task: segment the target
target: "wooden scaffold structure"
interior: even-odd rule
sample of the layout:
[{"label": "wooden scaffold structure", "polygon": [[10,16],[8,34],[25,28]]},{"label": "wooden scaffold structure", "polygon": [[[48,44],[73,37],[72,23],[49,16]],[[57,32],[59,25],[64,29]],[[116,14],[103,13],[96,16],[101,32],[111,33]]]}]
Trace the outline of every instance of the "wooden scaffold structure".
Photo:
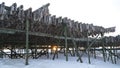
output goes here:
[{"label": "wooden scaffold structure", "polygon": [[[25,64],[28,65],[28,58],[30,58],[30,57],[34,59],[40,58],[42,55],[46,55],[47,58],[49,58],[50,53],[53,54],[53,58],[52,59],[58,58],[58,54],[61,53],[65,55],[66,61],[70,60],[68,58],[68,54],[70,54],[72,56],[76,56],[78,57],[77,61],[79,61],[82,63],[83,61],[81,57],[85,54],[89,55],[88,56],[88,62],[91,63],[90,56],[93,55],[96,59],[96,51],[102,51],[103,55],[104,61],[111,59],[112,61],[112,63],[116,63],[118,61],[115,59],[119,58],[119,55],[117,54],[117,50],[119,50],[119,43],[120,37],[104,37],[104,34],[107,33],[111,32],[115,32],[115,27],[105,28],[101,26],[97,26],[92,24],[88,24],[72,20],[66,17],[56,17],[56,15],[51,15],[49,12],[49,8],[48,8],[50,4],[49,3],[45,5],[34,11],[32,11],[32,8],[30,8],[26,10],[22,9],[24,8],[23,5],[22,5],[18,7],[16,3],[14,3],[10,6],[6,6],[4,2],[1,4],[0,5],[0,57],[2,58],[6,56],[12,59],[15,58],[25,58],[26,61]],[[9,54],[4,51],[6,49],[10,50],[10,54]],[[101,49],[97,49],[100,47],[101,47]]]}]

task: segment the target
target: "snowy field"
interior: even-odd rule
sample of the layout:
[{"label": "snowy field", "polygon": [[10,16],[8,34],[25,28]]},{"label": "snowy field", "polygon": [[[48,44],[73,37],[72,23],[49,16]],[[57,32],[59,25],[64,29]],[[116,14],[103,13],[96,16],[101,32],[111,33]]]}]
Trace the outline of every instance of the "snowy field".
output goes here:
[{"label": "snowy field", "polygon": [[91,64],[88,64],[88,60],[87,62],[88,58],[86,57],[82,57],[82,58],[84,62],[82,63],[77,62],[76,59],[78,58],[74,57],[69,57],[69,61],[67,63],[65,60],[65,56],[59,56],[59,58],[54,60],[53,61],[50,57],[48,60],[45,56],[40,57],[42,58],[36,59],[29,59],[29,65],[26,66],[24,63],[26,61],[23,59],[10,59],[6,58],[0,59],[0,68],[120,68],[120,61],[117,62],[117,64],[112,64],[111,61],[107,62],[109,61],[105,62],[104,63],[103,58],[97,57],[97,59],[91,58]]}]

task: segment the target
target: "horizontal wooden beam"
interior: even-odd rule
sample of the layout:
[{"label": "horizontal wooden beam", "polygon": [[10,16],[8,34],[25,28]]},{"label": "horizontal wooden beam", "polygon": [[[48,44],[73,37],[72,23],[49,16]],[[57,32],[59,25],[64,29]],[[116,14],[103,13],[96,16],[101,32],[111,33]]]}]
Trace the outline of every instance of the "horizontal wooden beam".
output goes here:
[{"label": "horizontal wooden beam", "polygon": [[[65,37],[64,36],[60,36],[48,34],[39,32],[33,32],[29,31],[29,35],[40,36],[45,37],[49,37],[59,39],[65,39]],[[4,28],[0,28],[0,33],[14,34],[17,33],[25,33],[25,30],[21,30],[13,29]],[[87,38],[74,38],[75,41],[87,41]],[[71,37],[67,37],[68,40],[72,40],[72,38]],[[91,40],[89,37],[89,42]]]}]

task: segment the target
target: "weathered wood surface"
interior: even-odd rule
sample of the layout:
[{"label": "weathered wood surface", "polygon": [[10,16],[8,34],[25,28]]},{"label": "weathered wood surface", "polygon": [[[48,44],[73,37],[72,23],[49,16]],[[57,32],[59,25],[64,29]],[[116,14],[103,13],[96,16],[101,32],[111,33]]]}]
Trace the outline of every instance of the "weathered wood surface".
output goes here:
[{"label": "weathered wood surface", "polygon": [[[41,7],[34,11],[32,11],[32,8],[25,10],[23,5],[18,6],[16,5],[18,4],[14,3],[10,6],[6,6],[4,2],[0,4],[0,53],[3,53],[1,54],[3,57],[3,54],[8,55],[8,57],[13,58],[24,58],[26,53],[27,53],[28,54],[26,57],[26,58],[31,57],[35,59],[36,59],[42,56],[42,55],[46,55],[48,59],[49,57],[48,49],[51,49],[51,55],[52,53],[54,54],[53,58],[54,60],[56,56],[58,59],[58,53],[64,53],[66,57],[66,60],[68,60],[68,53],[69,53],[74,56],[78,56],[78,60],[80,60],[80,62],[83,62],[81,57],[86,53],[88,53],[89,61],[90,64],[90,58],[91,54],[94,50],[94,56],[97,57],[95,53],[95,51],[100,51],[104,49],[104,51],[105,55],[103,55],[105,58],[106,52],[107,50],[108,52],[108,53],[114,56],[115,62],[116,64],[116,57],[120,58],[116,51],[112,52],[112,50],[119,50],[120,48],[118,48],[120,45],[120,37],[119,35],[115,37],[109,36],[111,37],[103,37],[104,35],[104,33],[115,32],[115,27],[105,28],[101,26],[98,26],[91,24],[79,22],[66,17],[58,17],[55,15],[51,15],[49,11],[49,3]],[[11,54],[6,54],[3,50],[4,48],[8,48],[11,52]],[[52,51],[52,49],[56,44],[58,48],[55,50],[57,51]],[[26,25],[29,26],[28,31],[25,29],[27,28]],[[27,40],[29,40],[29,43],[27,42],[25,38],[28,37]],[[18,53],[16,50],[17,49],[22,52]],[[98,35],[101,35],[102,38],[98,38]],[[25,44],[28,45],[29,44],[29,48],[26,46],[25,48]],[[103,46],[103,48],[101,49],[96,49],[100,47],[101,47]],[[27,20],[29,24],[26,24]],[[25,49],[26,47],[27,49],[25,53]],[[79,54],[81,50],[82,54]],[[60,48],[59,52],[57,49]],[[114,47],[112,48],[107,48],[109,47]],[[27,33],[26,35],[24,34]],[[85,44],[88,43],[87,45]],[[30,51],[32,52],[27,52]],[[27,59],[25,60],[28,61]],[[25,63],[28,64],[27,62]]]},{"label": "weathered wood surface", "polygon": [[[9,6],[5,6],[5,3],[1,3],[3,4],[0,4],[0,28],[9,28],[14,29],[25,30],[25,24],[26,18],[28,18],[30,23],[30,31],[35,32],[47,33],[55,35],[58,34],[59,36],[60,32],[64,29],[62,29],[63,27],[63,23],[67,24],[68,32],[68,33],[71,32],[74,36],[75,37],[86,37],[86,33],[87,31],[89,32],[89,36],[91,35],[93,36],[97,34],[102,34],[106,33],[113,32],[115,31],[115,27],[107,28],[105,28],[101,26],[95,26],[92,24],[87,24],[80,22],[72,20],[66,17],[62,18],[63,17],[56,17],[56,15],[52,15],[49,13],[49,9],[48,8],[50,4],[49,3],[34,11],[32,11],[32,8],[30,8],[26,10],[24,10],[24,6],[22,5],[18,7],[17,8],[17,4],[15,2],[13,5]],[[63,33],[65,32],[62,32],[62,35],[64,35]],[[68,36],[70,36],[69,34]]]},{"label": "weathered wood surface", "polygon": [[[60,39],[62,40],[65,39],[64,36],[64,26],[62,25],[66,24],[68,36],[67,38],[68,40],[72,40],[70,33],[71,34],[72,34],[75,39],[75,41],[86,41],[87,37],[87,32],[88,34],[88,36],[96,36],[98,34],[104,35],[102,34],[106,33],[113,32],[115,31],[115,27],[105,28],[101,26],[96,26],[92,24],[83,23],[81,22],[75,21],[66,17],[58,17],[55,15],[51,15],[49,11],[49,5],[50,5],[49,3],[45,5],[44,5],[38,9],[34,11],[32,11],[32,8],[30,8],[26,10],[24,10],[24,6],[22,5],[18,6],[16,5],[18,4],[14,3],[10,6],[6,6],[4,2],[1,4],[0,5],[0,33],[14,34],[15,38],[13,39],[19,39],[16,36],[20,34],[22,35],[20,35],[21,37],[21,41],[25,41],[23,40],[25,36],[24,37],[26,25],[25,24],[27,18],[29,21],[29,35],[32,36],[30,35],[34,36],[39,37],[43,39],[45,37],[51,38]],[[110,43],[115,41],[110,41],[110,39],[107,39],[106,43],[108,43],[109,40],[109,44]],[[0,34],[1,38],[3,36],[4,38],[3,34]],[[31,39],[34,39],[34,37],[31,37]],[[82,43],[80,42],[76,43],[78,44]],[[9,36],[12,36],[10,35],[7,36],[10,38]],[[13,40],[11,39],[8,41]],[[35,41],[33,40],[32,40],[33,42]],[[117,38],[116,40],[118,40]]]}]

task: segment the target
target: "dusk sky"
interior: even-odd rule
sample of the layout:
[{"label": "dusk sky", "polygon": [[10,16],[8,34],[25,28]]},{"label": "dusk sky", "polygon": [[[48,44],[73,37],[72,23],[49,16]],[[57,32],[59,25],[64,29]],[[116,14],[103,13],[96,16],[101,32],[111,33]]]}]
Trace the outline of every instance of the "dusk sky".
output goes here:
[{"label": "dusk sky", "polygon": [[59,16],[71,18],[73,20],[85,23],[91,23],[89,24],[93,23],[95,25],[102,26],[108,28],[106,27],[111,27],[116,26],[116,32],[114,33],[108,34],[111,35],[116,35],[120,34],[120,0],[0,0],[0,3],[4,2],[6,3],[4,4],[9,6],[16,2],[18,6],[23,5],[24,5],[24,9],[29,9],[27,8],[32,7],[33,9],[33,11],[37,9],[43,5],[47,3],[50,3],[50,7],[49,8],[50,12],[52,15],[56,15],[58,18]]}]

